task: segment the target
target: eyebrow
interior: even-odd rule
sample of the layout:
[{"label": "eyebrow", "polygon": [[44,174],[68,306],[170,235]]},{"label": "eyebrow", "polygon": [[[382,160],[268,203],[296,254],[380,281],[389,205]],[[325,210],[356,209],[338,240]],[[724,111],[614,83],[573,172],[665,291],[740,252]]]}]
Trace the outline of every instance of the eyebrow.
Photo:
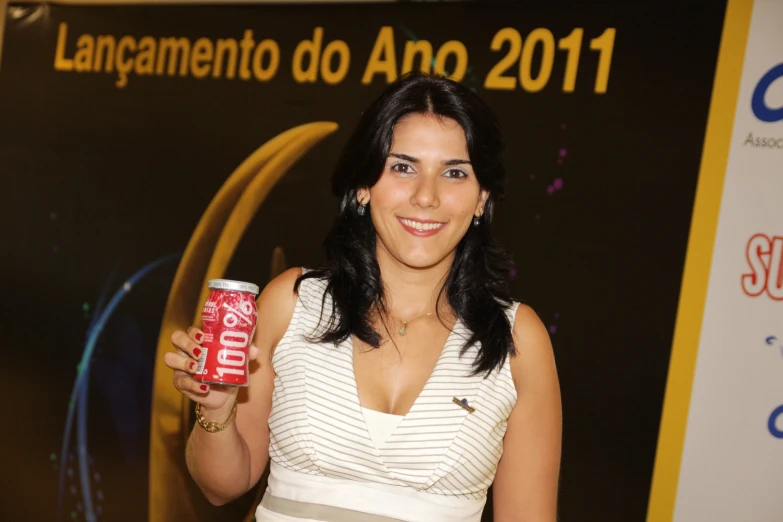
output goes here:
[{"label": "eyebrow", "polygon": [[[393,157],[414,163],[419,163],[419,159],[405,154],[397,153],[389,153],[389,157]],[[472,163],[468,160],[462,159],[452,159],[442,162],[443,166],[450,166],[461,165],[465,164],[469,165]]]}]

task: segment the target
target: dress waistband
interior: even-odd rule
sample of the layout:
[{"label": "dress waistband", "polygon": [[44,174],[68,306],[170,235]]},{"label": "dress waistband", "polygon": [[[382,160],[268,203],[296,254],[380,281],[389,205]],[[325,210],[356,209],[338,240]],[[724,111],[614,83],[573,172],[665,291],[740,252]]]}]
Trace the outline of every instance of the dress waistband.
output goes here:
[{"label": "dress waistband", "polygon": [[270,467],[268,487],[261,505],[266,510],[294,518],[341,522],[362,521],[375,522],[431,522],[435,520],[442,522],[479,522],[487,498],[467,499],[418,491],[408,487],[343,479],[292,471],[272,461]]},{"label": "dress waistband", "polygon": [[261,505],[267,510],[288,516],[309,519],[313,519],[325,522],[405,522],[400,519],[385,516],[366,513],[339,507],[287,499],[273,496],[267,492],[262,499]]}]

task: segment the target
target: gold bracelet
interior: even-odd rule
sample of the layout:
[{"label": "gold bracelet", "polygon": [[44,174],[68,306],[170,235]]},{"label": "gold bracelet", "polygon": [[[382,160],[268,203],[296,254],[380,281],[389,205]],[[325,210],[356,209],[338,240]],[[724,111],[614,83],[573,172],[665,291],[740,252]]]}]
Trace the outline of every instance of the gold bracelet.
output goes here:
[{"label": "gold bracelet", "polygon": [[203,429],[210,433],[216,433],[225,429],[229,426],[235,415],[237,407],[237,401],[235,398],[235,401],[228,417],[224,423],[220,423],[212,421],[207,421],[201,413],[201,403],[197,403],[195,410],[197,422]]}]

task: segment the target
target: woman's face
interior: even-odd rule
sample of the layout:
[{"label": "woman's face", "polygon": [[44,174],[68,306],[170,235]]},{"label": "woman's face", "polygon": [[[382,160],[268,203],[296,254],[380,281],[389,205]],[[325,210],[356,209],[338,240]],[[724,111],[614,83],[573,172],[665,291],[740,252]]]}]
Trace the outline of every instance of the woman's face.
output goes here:
[{"label": "woman's face", "polygon": [[432,115],[412,114],[400,120],[395,128],[392,142],[382,175],[372,188],[357,190],[357,198],[360,204],[370,203],[371,218],[377,232],[379,255],[387,254],[402,264],[414,268],[428,268],[445,261],[450,264],[456,247],[470,226],[474,217],[482,215],[488,192],[481,189],[469,159],[465,134],[461,126],[452,119]]}]

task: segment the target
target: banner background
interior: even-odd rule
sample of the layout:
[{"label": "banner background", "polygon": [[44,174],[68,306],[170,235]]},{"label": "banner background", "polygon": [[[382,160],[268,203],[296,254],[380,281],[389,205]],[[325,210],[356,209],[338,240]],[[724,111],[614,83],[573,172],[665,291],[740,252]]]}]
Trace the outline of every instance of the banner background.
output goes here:
[{"label": "banner background", "polygon": [[[781,322],[783,295],[783,233],[779,202],[783,189],[783,111],[783,3],[772,0],[760,0],[753,2],[733,2],[728,15],[737,14],[735,31],[727,31],[725,45],[733,43],[744,59],[721,79],[733,92],[731,102],[718,109],[729,114],[734,124],[719,128],[724,145],[707,153],[705,164],[721,157],[717,187],[723,188],[719,212],[709,221],[715,233],[714,252],[703,273],[710,275],[701,306],[683,302],[699,311],[697,326],[701,333],[685,353],[693,355],[692,393],[672,395],[671,400],[689,405],[676,491],[673,504],[674,521],[709,520],[719,522],[740,520],[777,522],[783,515],[783,501],[775,487],[783,478],[779,464],[783,456],[783,379],[783,326]],[[662,441],[676,438],[663,422]],[[659,455],[660,460],[673,456],[666,450]],[[721,53],[720,71],[725,56]]]},{"label": "banner background", "polygon": [[[320,245],[337,205],[328,194],[328,179],[335,159],[362,110],[386,85],[381,75],[365,86],[360,81],[381,27],[392,26],[399,68],[406,39],[425,38],[435,46],[458,39],[468,51],[470,69],[463,81],[482,95],[499,114],[508,144],[509,197],[497,218],[497,234],[518,262],[515,295],[534,307],[552,332],[563,390],[565,425],[561,503],[562,520],[640,521],[646,512],[665,380],[706,119],[725,5],[719,2],[690,2],[677,8],[655,3],[587,2],[580,4],[399,4],[358,6],[114,7],[10,6],[7,13],[0,81],[0,160],[9,197],[3,211],[10,251],[3,260],[6,274],[3,316],[13,320],[6,342],[14,347],[5,386],[9,419],[28,418],[26,431],[10,432],[8,468],[22,470],[7,488],[9,519],[54,519],[60,467],[66,467],[65,516],[83,520],[86,485],[103,520],[146,519],[151,387],[158,329],[177,261],[166,262],[134,286],[107,323],[91,363],[86,433],[90,483],[81,481],[76,450],[59,455],[70,395],[85,346],[85,336],[103,290],[110,296],[132,273],[165,256],[182,252],[206,206],[229,174],[257,147],[288,128],[314,121],[334,121],[341,127],[300,160],[274,188],[245,233],[226,276],[266,283],[274,249],[282,246],[288,266],[317,264],[323,260]],[[66,57],[73,57],[79,34],[238,39],[246,29],[280,44],[280,71],[270,82],[170,76],[129,77],[126,87],[116,87],[116,74],[56,71],[53,67],[60,23],[67,23]],[[524,37],[537,28],[548,28],[559,41],[578,27],[585,30],[573,94],[562,92],[566,54],[556,50],[551,81],[538,93],[484,89],[484,78],[509,50],[491,51],[492,38],[504,27],[513,27]],[[344,39],[351,52],[351,69],[338,85],[295,83],[290,66],[296,45],[323,26],[325,42]],[[617,30],[606,94],[594,93],[599,54],[588,46],[609,27]],[[244,516],[250,498],[200,515],[203,519]]]}]

